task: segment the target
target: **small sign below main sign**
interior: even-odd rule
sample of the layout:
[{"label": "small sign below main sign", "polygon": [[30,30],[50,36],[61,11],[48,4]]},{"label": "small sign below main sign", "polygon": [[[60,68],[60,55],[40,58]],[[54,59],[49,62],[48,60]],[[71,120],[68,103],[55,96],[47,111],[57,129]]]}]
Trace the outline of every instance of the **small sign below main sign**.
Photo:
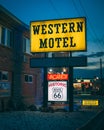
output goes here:
[{"label": "small sign below main sign", "polygon": [[98,106],[99,105],[99,101],[97,100],[83,100],[82,103],[83,106]]},{"label": "small sign below main sign", "polygon": [[72,66],[76,67],[87,66],[87,57],[83,56],[84,57],[62,57],[48,58],[31,58],[30,61],[30,67],[34,67],[38,68],[43,67],[63,67],[64,66],[65,67]]},{"label": "small sign below main sign", "polygon": [[67,101],[67,81],[49,81],[48,84],[48,101]]},{"label": "small sign below main sign", "polygon": [[31,52],[51,52],[68,51],[86,51],[86,34],[85,27],[86,23],[85,18],[74,18],[70,19],[65,19],[55,20],[41,21],[37,21],[31,22],[30,26],[31,30],[30,33],[31,31],[30,37],[31,35]]},{"label": "small sign below main sign", "polygon": [[68,74],[47,74],[47,80],[68,80]]}]

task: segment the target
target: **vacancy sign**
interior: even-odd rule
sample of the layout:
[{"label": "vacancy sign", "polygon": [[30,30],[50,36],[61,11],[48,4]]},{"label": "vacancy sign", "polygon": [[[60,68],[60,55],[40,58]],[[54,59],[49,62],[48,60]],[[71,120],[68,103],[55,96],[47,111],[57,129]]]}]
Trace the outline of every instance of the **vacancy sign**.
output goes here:
[{"label": "vacancy sign", "polygon": [[48,84],[48,101],[67,101],[67,81],[49,81]]},{"label": "vacancy sign", "polygon": [[47,80],[68,80],[68,74],[47,74]]},{"label": "vacancy sign", "polygon": [[86,30],[85,32],[86,19],[82,17],[83,18],[79,18],[63,19],[57,20],[39,21],[35,21],[30,23],[30,27],[31,47],[31,52],[50,52],[67,51],[86,51]]}]

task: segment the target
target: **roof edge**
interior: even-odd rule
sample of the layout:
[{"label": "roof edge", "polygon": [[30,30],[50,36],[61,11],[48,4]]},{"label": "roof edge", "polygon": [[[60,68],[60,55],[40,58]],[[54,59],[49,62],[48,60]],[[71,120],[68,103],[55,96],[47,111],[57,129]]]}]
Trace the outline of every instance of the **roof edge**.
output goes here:
[{"label": "roof edge", "polygon": [[14,20],[19,24],[23,26],[27,29],[29,29],[29,25],[26,24],[18,18],[8,10],[0,4],[0,10],[2,11]]}]

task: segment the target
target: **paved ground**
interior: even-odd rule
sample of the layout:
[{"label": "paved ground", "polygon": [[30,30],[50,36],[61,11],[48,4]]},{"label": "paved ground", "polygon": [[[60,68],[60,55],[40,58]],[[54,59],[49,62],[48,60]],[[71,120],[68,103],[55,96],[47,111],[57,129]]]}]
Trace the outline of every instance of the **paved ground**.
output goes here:
[{"label": "paved ground", "polygon": [[94,111],[87,112],[89,111],[83,112],[74,112],[70,113],[66,112],[57,112],[51,113],[39,112],[25,111],[21,111],[19,112],[10,112],[0,113],[0,130],[75,130],[79,127],[85,123],[90,119],[98,113]]}]

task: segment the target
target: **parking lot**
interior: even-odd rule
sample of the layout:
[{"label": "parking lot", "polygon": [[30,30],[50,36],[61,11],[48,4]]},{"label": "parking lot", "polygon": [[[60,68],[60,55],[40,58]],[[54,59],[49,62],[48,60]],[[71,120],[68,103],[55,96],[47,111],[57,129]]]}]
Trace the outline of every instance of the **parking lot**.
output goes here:
[{"label": "parking lot", "polygon": [[32,111],[15,111],[13,112],[8,112],[0,113],[0,130],[50,130],[75,130],[80,127],[97,114],[97,111],[91,111],[73,112],[56,112],[52,113],[48,112]]}]

